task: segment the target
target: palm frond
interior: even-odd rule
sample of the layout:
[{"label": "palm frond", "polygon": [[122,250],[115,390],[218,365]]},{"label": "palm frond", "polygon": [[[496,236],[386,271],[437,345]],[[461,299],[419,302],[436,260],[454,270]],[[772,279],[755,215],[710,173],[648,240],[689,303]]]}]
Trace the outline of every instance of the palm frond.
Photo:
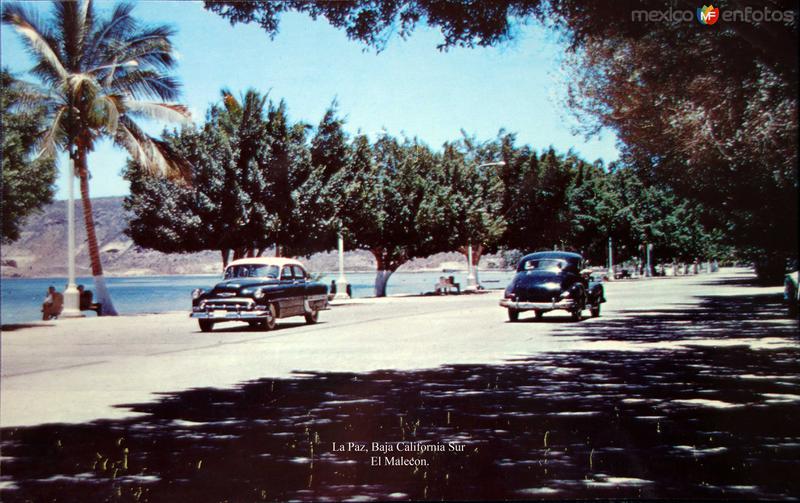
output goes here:
[{"label": "palm frond", "polygon": [[123,104],[128,113],[135,116],[141,116],[161,121],[187,124],[191,122],[191,116],[186,106],[177,104],[161,103],[126,99]]},{"label": "palm frond", "polygon": [[103,127],[111,137],[115,137],[119,125],[119,121],[124,109],[123,103],[124,101],[122,97],[113,95],[98,95],[95,103],[92,108],[98,116],[96,119],[96,123],[105,125]]},{"label": "palm frond", "polygon": [[55,157],[59,144],[59,139],[64,136],[63,125],[63,121],[66,110],[63,108],[58,110],[52,120],[49,121],[49,127],[34,143],[33,151],[36,152],[34,159],[42,157]]},{"label": "palm frond", "polygon": [[114,92],[122,94],[127,94],[144,98],[149,98],[158,99],[164,101],[175,101],[179,96],[179,83],[175,78],[150,70],[137,69],[120,75],[112,81],[110,89]]},{"label": "palm frond", "polygon": [[135,30],[136,24],[135,20],[131,15],[133,8],[133,4],[127,3],[120,3],[115,6],[109,18],[98,23],[97,20],[92,34],[84,52],[84,58],[82,62],[84,67],[96,67],[102,64],[103,49],[112,40],[124,39],[127,34]]},{"label": "palm frond", "polygon": [[62,101],[60,96],[49,89],[34,83],[22,80],[12,77],[13,80],[7,85],[10,92],[7,96],[14,96],[9,101],[8,105],[13,108],[19,110],[24,113],[31,111],[44,109],[46,111],[51,110],[55,107],[61,105]]},{"label": "palm frond", "polygon": [[190,182],[191,178],[191,166],[182,158],[177,155],[172,150],[167,143],[147,135],[132,121],[128,117],[122,116],[114,142],[127,149],[134,161],[138,163],[150,173]]},{"label": "palm frond", "polygon": [[22,36],[28,48],[37,56],[41,63],[46,63],[50,70],[61,78],[66,80],[68,73],[58,55],[58,47],[53,45],[52,40],[48,40],[47,32],[39,28],[32,15],[25,9],[18,5],[11,4],[5,7],[2,18],[3,23],[13,26]]}]

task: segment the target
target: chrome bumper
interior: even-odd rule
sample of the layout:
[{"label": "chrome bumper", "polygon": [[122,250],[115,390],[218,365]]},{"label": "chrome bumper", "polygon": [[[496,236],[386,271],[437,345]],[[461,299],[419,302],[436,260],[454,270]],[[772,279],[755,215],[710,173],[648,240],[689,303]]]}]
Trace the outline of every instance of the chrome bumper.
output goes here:
[{"label": "chrome bumper", "polygon": [[222,321],[227,320],[243,320],[268,319],[270,315],[269,311],[227,311],[218,310],[214,311],[193,311],[190,316],[192,318],[218,320]]},{"label": "chrome bumper", "polygon": [[574,308],[575,304],[574,300],[568,298],[552,302],[519,302],[503,298],[500,302],[500,306],[518,311],[533,310],[545,311],[558,310],[571,310]]}]

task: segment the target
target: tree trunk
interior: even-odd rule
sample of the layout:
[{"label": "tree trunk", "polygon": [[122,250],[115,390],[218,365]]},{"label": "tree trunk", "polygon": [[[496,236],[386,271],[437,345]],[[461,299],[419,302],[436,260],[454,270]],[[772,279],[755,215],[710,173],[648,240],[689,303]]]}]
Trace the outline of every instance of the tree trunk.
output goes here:
[{"label": "tree trunk", "polygon": [[476,245],[472,245],[472,264],[469,264],[469,256],[468,245],[462,246],[458,248],[458,251],[463,254],[468,265],[468,275],[469,273],[469,267],[471,266],[474,273],[476,285],[480,285],[479,273],[478,266],[481,257],[485,249],[481,243]]},{"label": "tree trunk", "polygon": [[387,284],[390,277],[407,259],[403,257],[392,257],[384,249],[372,249],[371,252],[376,260],[377,268],[375,283],[375,297],[386,297]]},{"label": "tree trunk", "polygon": [[376,273],[375,286],[375,297],[386,297],[387,284],[390,277],[394,271],[388,270],[383,270],[379,268]]},{"label": "tree trunk", "polygon": [[80,182],[82,205],[91,265],[95,289],[95,302],[101,304],[101,308],[99,314],[103,316],[114,316],[118,315],[111,298],[104,279],[93,217],[92,205],[89,192],[87,159],[85,151],[79,150],[76,161],[78,166],[78,171]]},{"label": "tree trunk", "polygon": [[222,260],[223,268],[222,266],[223,272],[226,267],[227,267],[229,260],[229,256],[230,250],[228,249],[221,249],[220,252],[221,252]]}]

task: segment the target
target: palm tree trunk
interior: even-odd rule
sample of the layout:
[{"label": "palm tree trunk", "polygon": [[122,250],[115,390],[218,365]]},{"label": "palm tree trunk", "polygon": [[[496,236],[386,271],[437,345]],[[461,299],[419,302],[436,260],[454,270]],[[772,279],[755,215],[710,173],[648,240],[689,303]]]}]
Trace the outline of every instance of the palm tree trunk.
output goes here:
[{"label": "palm tree trunk", "polygon": [[89,192],[88,177],[88,169],[85,151],[79,151],[77,161],[83,211],[93,278],[95,290],[95,298],[97,303],[101,304],[101,308],[99,314],[103,316],[114,316],[118,315],[111,298],[104,279],[100,257],[93,216],[92,205]]}]

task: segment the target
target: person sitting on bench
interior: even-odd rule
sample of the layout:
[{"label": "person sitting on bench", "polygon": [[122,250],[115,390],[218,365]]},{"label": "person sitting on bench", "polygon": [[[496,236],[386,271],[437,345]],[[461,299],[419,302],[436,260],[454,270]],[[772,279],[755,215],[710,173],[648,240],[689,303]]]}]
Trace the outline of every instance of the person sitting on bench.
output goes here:
[{"label": "person sitting on bench", "polygon": [[91,310],[96,312],[99,317],[101,314],[102,308],[101,304],[92,302],[93,298],[93,293],[89,290],[85,290],[83,285],[78,285],[79,297],[79,309],[82,311],[87,310]]},{"label": "person sitting on bench", "polygon": [[42,305],[41,311],[43,314],[42,319],[45,321],[57,318],[63,309],[63,296],[61,293],[57,292],[54,286],[50,286],[48,289],[47,295]]},{"label": "person sitting on bench", "polygon": [[449,289],[455,288],[456,292],[456,293],[460,294],[460,285],[459,283],[455,283],[455,279],[454,276],[449,276],[448,279],[448,285]]},{"label": "person sitting on bench", "polygon": [[449,284],[447,280],[444,276],[440,276],[439,280],[435,285],[435,293],[439,295],[444,295],[448,293],[449,288]]}]

